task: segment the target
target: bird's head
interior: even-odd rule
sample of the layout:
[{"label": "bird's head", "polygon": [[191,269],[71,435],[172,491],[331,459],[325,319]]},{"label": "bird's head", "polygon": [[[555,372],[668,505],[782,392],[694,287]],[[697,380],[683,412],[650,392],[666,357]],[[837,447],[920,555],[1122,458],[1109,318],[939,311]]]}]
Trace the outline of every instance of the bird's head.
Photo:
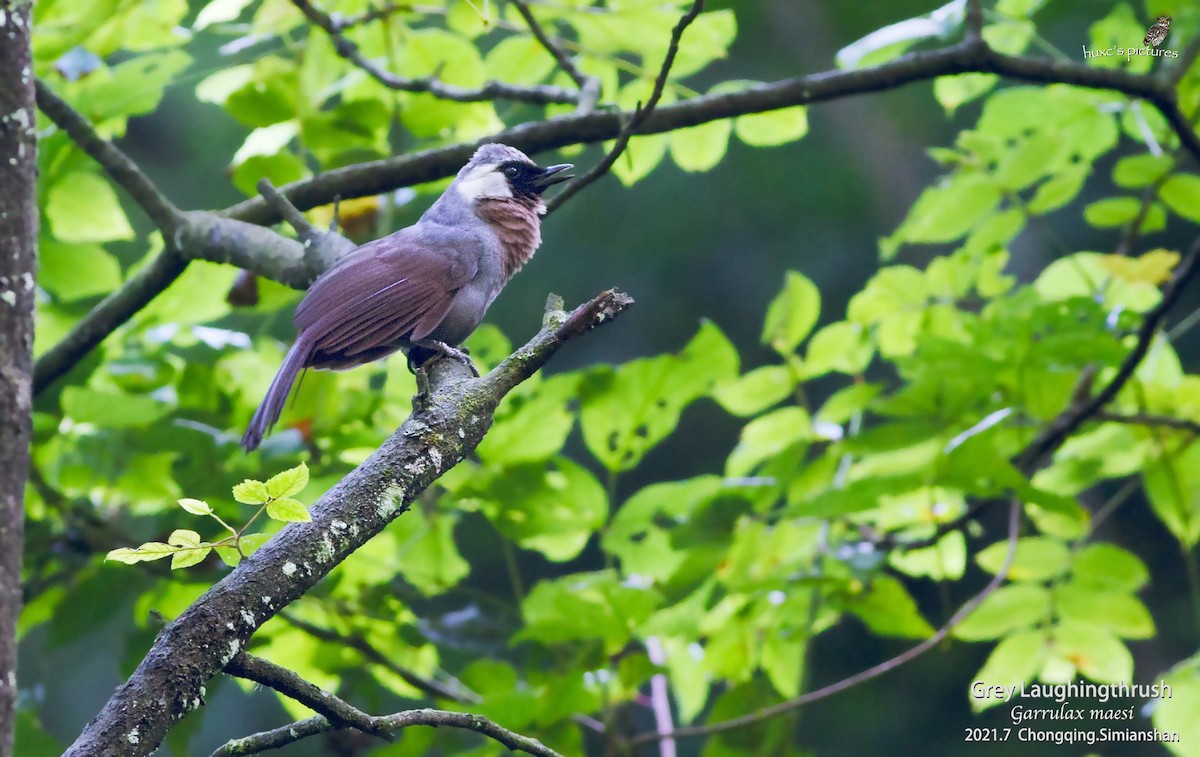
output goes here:
[{"label": "bird's head", "polygon": [[549,186],[573,178],[566,171],[574,166],[565,164],[540,167],[521,151],[505,145],[493,143],[484,145],[477,150],[469,162],[461,169],[451,187],[464,198],[473,203],[483,200],[515,200],[542,208],[541,195]]}]

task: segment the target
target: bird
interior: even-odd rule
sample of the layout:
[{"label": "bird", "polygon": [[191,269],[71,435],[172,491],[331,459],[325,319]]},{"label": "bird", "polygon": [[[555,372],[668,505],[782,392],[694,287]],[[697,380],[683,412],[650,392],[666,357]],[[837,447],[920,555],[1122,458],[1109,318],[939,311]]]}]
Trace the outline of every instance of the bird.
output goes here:
[{"label": "bird", "polygon": [[481,145],[442,194],[413,225],[349,251],[315,280],[296,308],[293,320],[298,334],[240,442],[247,452],[256,449],[278,419],[297,376],[307,369],[345,370],[383,358],[399,350],[407,354],[410,367],[420,375],[421,365],[439,354],[465,361],[474,374],[479,375],[469,357],[457,348],[479,325],[493,300],[541,245],[541,219],[547,210],[542,195],[547,188],[571,178],[569,163],[540,167],[520,150],[497,142]]},{"label": "bird", "polygon": [[1151,25],[1143,41],[1144,45],[1151,46],[1157,48],[1164,42],[1169,32],[1172,20],[1170,16],[1159,16],[1156,22]]}]

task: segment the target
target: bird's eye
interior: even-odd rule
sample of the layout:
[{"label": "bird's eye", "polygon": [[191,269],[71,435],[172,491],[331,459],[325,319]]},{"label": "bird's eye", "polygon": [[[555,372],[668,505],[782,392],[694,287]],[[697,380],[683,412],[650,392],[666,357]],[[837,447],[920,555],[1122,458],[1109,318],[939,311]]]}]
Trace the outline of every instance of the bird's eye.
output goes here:
[{"label": "bird's eye", "polygon": [[518,167],[510,165],[504,169],[504,174],[510,179],[515,179],[519,176],[520,172]]}]

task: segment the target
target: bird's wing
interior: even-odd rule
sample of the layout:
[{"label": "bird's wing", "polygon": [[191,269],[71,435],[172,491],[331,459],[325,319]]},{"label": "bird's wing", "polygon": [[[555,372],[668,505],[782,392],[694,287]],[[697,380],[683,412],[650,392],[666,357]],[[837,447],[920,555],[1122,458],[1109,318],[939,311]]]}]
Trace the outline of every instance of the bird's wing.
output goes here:
[{"label": "bird's wing", "polygon": [[455,293],[477,274],[479,254],[473,239],[449,234],[423,234],[407,229],[363,246],[347,255],[315,281],[296,310],[294,320],[297,330],[310,338],[317,351],[316,361],[342,356],[351,357],[383,348],[395,348],[400,341],[422,339],[440,324],[450,309]]}]

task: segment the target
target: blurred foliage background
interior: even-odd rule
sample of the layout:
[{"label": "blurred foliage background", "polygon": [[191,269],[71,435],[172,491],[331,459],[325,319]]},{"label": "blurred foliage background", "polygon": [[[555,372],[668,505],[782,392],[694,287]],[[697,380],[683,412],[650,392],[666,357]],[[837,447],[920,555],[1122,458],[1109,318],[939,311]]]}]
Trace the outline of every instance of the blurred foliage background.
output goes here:
[{"label": "blurred foliage background", "polygon": [[[772,441],[750,461],[728,462],[747,421],[706,397],[713,385],[744,372],[782,360],[761,338],[768,306],[788,281],[811,304],[801,273],[819,289],[819,328],[838,321],[879,269],[882,248],[918,270],[955,248],[903,225],[924,189],[961,166],[941,152],[980,118],[980,100],[948,112],[927,84],[810,107],[801,129],[764,147],[733,137],[722,160],[704,172],[684,171],[670,159],[646,173],[647,139],[617,171],[622,176],[597,183],[546,221],[542,249],[505,291],[470,345],[486,366],[536,330],[549,291],[575,304],[614,284],[634,295],[639,305],[601,333],[570,347],[520,399],[478,455],[347,564],[311,604],[296,607],[297,621],[361,633],[402,665],[432,675],[451,670],[490,703],[484,712],[519,731],[525,724],[568,753],[589,743],[563,715],[591,709],[597,690],[529,693],[564,665],[596,671],[608,655],[631,681],[643,681],[651,667],[620,629],[593,648],[554,646],[571,639],[566,585],[540,580],[589,571],[600,593],[631,590],[602,571],[639,558],[634,546],[602,550],[597,537],[609,509],[654,485],[725,471],[735,476],[763,475],[763,461],[796,451]],[[290,341],[294,292],[262,280],[257,307],[232,310],[223,299],[237,271],[197,262],[182,280],[39,401],[27,566],[33,591],[22,629],[23,748],[53,753],[71,740],[139,660],[156,631],[151,609],[171,618],[225,570],[214,558],[184,574],[99,564],[98,553],[183,525],[172,501],[185,496],[229,504],[228,488],[245,477],[264,478],[308,455],[314,472],[306,503],[329,487],[406,416],[412,385],[402,358],[342,376],[310,375],[283,431],[254,458],[241,455],[234,442]],[[333,50],[319,31],[269,32],[291,6],[279,0],[226,4],[233,15],[205,25],[198,18],[208,2],[39,2],[37,72],[118,142],[181,208],[222,208],[245,198],[260,174],[282,183],[311,171],[479,136],[538,114],[527,104],[417,108],[408,94],[400,111],[303,101],[333,82]],[[964,727],[1008,724],[1004,712],[973,713],[965,686],[990,656],[992,645],[954,642],[889,675],[794,712],[767,733],[757,728],[720,742],[681,742],[680,753],[1002,753],[1008,748],[963,744]],[[46,190],[41,282],[51,295],[39,314],[38,351],[45,349],[161,241],[132,205],[125,220],[97,209],[119,200],[60,133],[44,140],[40,158]],[[921,0],[819,2],[713,0],[708,35],[686,87],[699,92],[729,81],[768,81],[832,68],[837,51],[879,28],[935,9]],[[907,581],[915,605],[882,621],[846,620],[799,649],[783,650],[791,682],[742,681],[716,710],[727,716],[774,701],[772,691],[836,681],[907,647],[972,593],[963,582]],[[1196,651],[1197,623],[1178,540],[1137,494],[1094,534],[1139,556],[1150,576],[1141,596],[1155,620],[1128,645],[1140,681],[1155,677]],[[679,352],[665,370],[705,380],[636,466],[608,460],[574,421],[578,398],[613,378],[596,366]],[[1129,134],[1098,156],[1070,209],[1036,218],[1008,240],[1005,273],[1026,284],[1070,252],[1114,249],[1124,208],[1080,209],[1115,194],[1108,177],[1119,159],[1147,151]],[[276,621],[261,633],[264,654],[326,686],[352,691],[364,710],[393,711],[411,689],[342,646],[318,641],[297,624]],[[1081,47],[1169,11],[1192,34],[1200,32],[1195,10],[1185,3],[1057,0],[1037,9],[1035,39],[1081,62]],[[205,754],[231,737],[280,725],[300,713],[270,696],[222,680],[209,687],[207,705],[176,728],[168,747],[173,754]],[[445,182],[343,207],[349,231],[362,241],[414,222]],[[381,753],[493,753],[470,737],[415,731]],[[1163,223],[1143,236],[1136,251],[1186,249],[1195,233],[1195,217],[1161,209]],[[457,39],[431,37],[396,54],[429,57],[404,64],[452,77]],[[1123,486],[1118,477],[1151,464],[1146,457],[1088,481],[1078,498],[1092,509]],[[802,389],[812,409],[846,386],[846,375],[814,374]],[[1077,335],[1087,360],[1112,365],[1115,342],[1094,330]],[[452,0],[430,18],[461,31],[479,22],[467,3]],[[981,547],[1001,536],[1000,513],[985,512],[969,542]],[[1020,301],[988,324],[998,344],[1028,311]],[[592,147],[534,159],[589,166],[604,153]],[[358,744],[313,741],[288,754],[353,753]],[[507,637],[520,627],[513,598],[525,600],[525,638],[547,645],[510,646]],[[618,717],[634,732],[653,728],[649,712],[633,706]],[[565,489],[575,504],[560,523],[528,524],[550,514]],[[1194,333],[1176,343],[1184,373],[1197,365]],[[777,547],[785,561],[815,537],[800,531]],[[904,368],[877,364],[864,380],[891,383]],[[1134,443],[1115,433],[1094,443],[1110,451]],[[711,530],[728,534],[736,525],[714,510]],[[709,495],[680,489],[665,496],[672,503]],[[847,583],[876,573],[848,562]],[[301,114],[299,140],[278,125]],[[639,29],[618,27],[611,31],[637,46]],[[1026,746],[1029,753],[1063,754],[1053,745]],[[766,532],[745,548],[770,551]],[[1200,300],[1193,291],[1178,309],[1190,313]],[[1148,754],[1134,745],[1105,754]],[[987,574],[967,560],[968,579]],[[1070,314],[1095,326],[1091,311]]]}]

